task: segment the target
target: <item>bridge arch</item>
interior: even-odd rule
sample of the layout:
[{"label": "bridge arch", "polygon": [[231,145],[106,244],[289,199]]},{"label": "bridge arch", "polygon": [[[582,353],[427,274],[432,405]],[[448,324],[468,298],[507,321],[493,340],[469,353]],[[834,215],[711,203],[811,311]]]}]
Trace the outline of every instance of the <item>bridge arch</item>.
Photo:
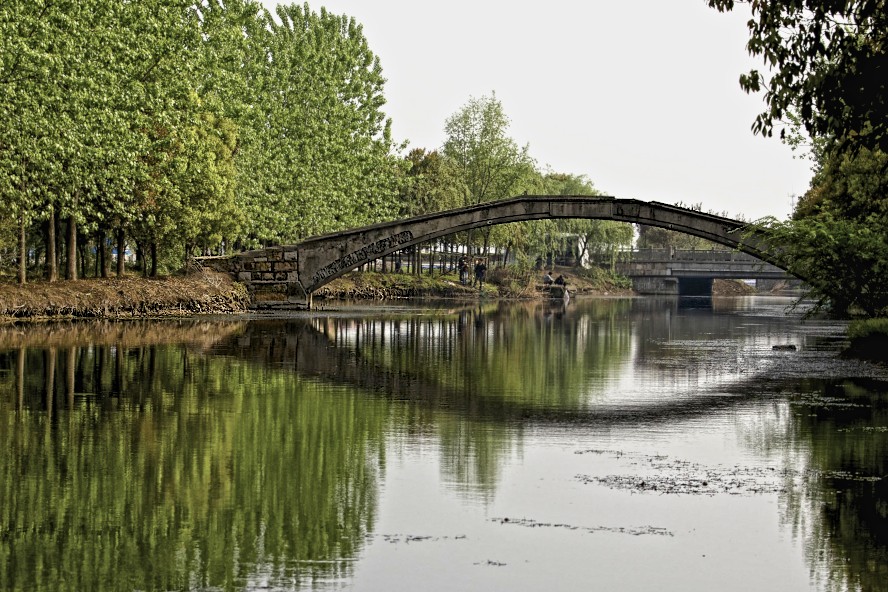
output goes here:
[{"label": "bridge arch", "polygon": [[459,232],[492,225],[531,220],[577,218],[610,220],[655,226],[689,234],[745,252],[783,269],[787,268],[770,249],[765,237],[744,222],[663,203],[595,196],[524,195],[516,197],[313,237],[294,245],[278,246],[240,254],[233,259],[231,271],[241,280],[256,288],[273,287],[284,292],[290,303],[310,307],[312,293],[323,285],[367,262],[401,250]]}]

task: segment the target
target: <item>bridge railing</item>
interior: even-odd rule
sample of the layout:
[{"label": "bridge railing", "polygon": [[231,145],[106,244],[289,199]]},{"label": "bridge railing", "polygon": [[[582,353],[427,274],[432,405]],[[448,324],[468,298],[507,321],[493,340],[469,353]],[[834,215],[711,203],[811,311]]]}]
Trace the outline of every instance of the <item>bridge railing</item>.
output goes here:
[{"label": "bridge railing", "polygon": [[681,261],[704,262],[745,262],[758,261],[755,257],[737,250],[721,249],[706,250],[662,248],[658,249],[639,249],[630,251],[628,259],[637,262],[658,262]]}]

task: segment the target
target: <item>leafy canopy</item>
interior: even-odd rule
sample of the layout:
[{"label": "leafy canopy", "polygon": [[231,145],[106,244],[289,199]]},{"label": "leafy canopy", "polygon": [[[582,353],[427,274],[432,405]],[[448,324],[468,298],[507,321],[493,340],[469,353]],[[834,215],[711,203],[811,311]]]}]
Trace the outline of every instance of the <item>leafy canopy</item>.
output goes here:
[{"label": "leafy canopy", "polygon": [[[888,79],[888,8],[884,0],[854,0],[839,2],[832,0],[747,0],[753,13],[748,25],[750,36],[747,48],[752,55],[761,57],[772,73],[769,78],[755,69],[740,77],[741,88],[750,93],[763,91],[767,109],[757,116],[752,128],[756,132],[771,137],[775,126],[792,111],[797,111],[811,138],[827,138],[838,146],[855,151],[861,147],[888,151],[888,103],[885,96]],[[708,5],[722,11],[733,10],[735,0],[708,0]]]}]

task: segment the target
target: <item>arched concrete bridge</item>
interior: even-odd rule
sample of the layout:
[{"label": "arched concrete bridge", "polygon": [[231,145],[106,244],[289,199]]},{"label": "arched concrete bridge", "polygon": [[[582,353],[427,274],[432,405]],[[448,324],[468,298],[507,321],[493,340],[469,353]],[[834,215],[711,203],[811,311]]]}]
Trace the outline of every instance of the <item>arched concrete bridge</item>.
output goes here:
[{"label": "arched concrete bridge", "polygon": [[230,271],[254,290],[278,290],[290,305],[311,308],[311,294],[325,284],[365,263],[403,249],[458,232],[491,225],[531,220],[563,218],[603,219],[661,227],[697,236],[750,254],[766,262],[783,267],[769,250],[765,236],[747,230],[747,223],[667,204],[609,197],[571,196],[531,196],[527,195],[329,234],[310,238],[298,244],[273,247],[242,253],[232,258]]}]

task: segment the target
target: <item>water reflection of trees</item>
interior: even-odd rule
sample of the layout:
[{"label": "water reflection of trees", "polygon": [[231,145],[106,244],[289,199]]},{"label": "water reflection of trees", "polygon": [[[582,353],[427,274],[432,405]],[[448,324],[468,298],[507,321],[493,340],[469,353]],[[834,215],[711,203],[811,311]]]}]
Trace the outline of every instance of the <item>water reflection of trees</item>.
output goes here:
[{"label": "water reflection of trees", "polygon": [[525,412],[529,409],[577,409],[588,396],[592,377],[606,375],[627,359],[630,347],[631,325],[624,315],[629,301],[598,301],[579,310],[533,304],[480,306],[455,310],[448,314],[407,316],[398,318],[372,317],[349,318],[335,317],[314,320],[312,326],[329,339],[332,348],[349,350],[383,372],[422,384],[439,396],[462,397],[467,404],[459,410],[478,417],[490,404],[499,411],[507,405]]},{"label": "water reflection of trees", "polygon": [[437,437],[444,480],[459,483],[460,489],[490,495],[494,489],[504,457],[518,445],[525,420],[531,415],[573,413],[584,406],[593,385],[627,359],[631,340],[629,321],[625,317],[628,301],[611,300],[572,309],[544,304],[470,306],[428,311],[424,314],[333,315],[301,319],[258,321],[250,324],[243,333],[215,347],[217,353],[296,370],[300,374],[371,393],[376,397],[400,403],[390,409],[399,432],[405,434],[428,433]]},{"label": "water reflection of trees", "polygon": [[785,466],[785,489],[781,496],[784,523],[802,543],[807,561],[818,589],[841,591],[851,590],[870,591],[884,590],[888,575],[888,402],[885,397],[888,392],[888,383],[869,380],[822,380],[812,379],[783,382],[778,388],[795,394],[790,405],[777,405],[771,421],[747,430],[748,442],[765,453],[782,459]]},{"label": "water reflection of trees", "polygon": [[[385,448],[424,433],[437,442],[445,481],[489,497],[495,490],[504,458],[520,446],[523,427],[536,422],[622,422],[618,409],[595,415],[594,400],[634,355],[634,364],[655,364],[670,341],[699,339],[712,315],[635,300],[595,300],[562,305],[474,306],[407,314],[352,315],[341,313],[295,319],[224,323],[180,323],[103,325],[94,342],[82,324],[0,336],[12,349],[0,353],[0,445],[18,454],[0,455],[0,589],[22,587],[22,581],[55,590],[64,570],[70,589],[236,587],[258,574],[278,583],[347,574],[349,564],[339,560],[356,556],[373,524]],[[625,421],[668,420],[732,403],[720,394],[711,401],[701,394],[696,400],[627,411]],[[713,323],[711,331],[733,334],[746,322],[729,316]],[[777,320],[757,335],[783,334],[786,326]]]},{"label": "water reflection of trees", "polygon": [[226,358],[204,356],[187,347],[170,345],[100,345],[67,346],[61,342],[45,349],[25,348],[0,353],[0,444],[5,452],[0,459],[0,589],[92,590],[97,589],[180,589],[192,587],[238,588],[256,575],[287,586],[317,576],[332,577],[350,568],[341,558],[355,558],[374,522],[386,413],[385,402],[340,389],[334,396],[320,384],[280,370]]},{"label": "water reflection of trees", "polygon": [[795,521],[802,512],[809,512],[817,519],[806,534],[806,551],[812,563],[823,563],[830,567],[832,589],[872,591],[883,590],[888,579],[888,426],[888,384],[869,381],[846,381],[821,385],[822,402],[800,407],[793,416],[791,440],[807,450],[810,466],[800,490],[789,490],[788,513]]}]

